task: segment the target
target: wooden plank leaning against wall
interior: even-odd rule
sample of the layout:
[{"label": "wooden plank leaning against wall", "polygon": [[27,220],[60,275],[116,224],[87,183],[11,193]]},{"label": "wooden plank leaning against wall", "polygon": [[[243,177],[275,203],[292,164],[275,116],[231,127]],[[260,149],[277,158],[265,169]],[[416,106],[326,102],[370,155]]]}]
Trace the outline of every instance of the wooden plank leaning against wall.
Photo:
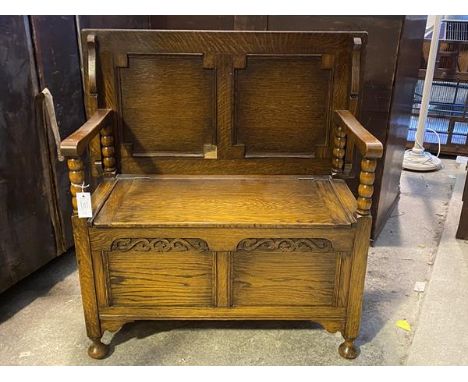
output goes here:
[{"label": "wooden plank leaning against wall", "polygon": [[55,234],[52,209],[54,204],[44,131],[36,119],[35,98],[38,92],[38,87],[29,21],[27,17],[17,16],[0,16],[0,82],[2,86],[2,95],[0,99],[0,272],[0,293],[56,256],[58,247]]}]

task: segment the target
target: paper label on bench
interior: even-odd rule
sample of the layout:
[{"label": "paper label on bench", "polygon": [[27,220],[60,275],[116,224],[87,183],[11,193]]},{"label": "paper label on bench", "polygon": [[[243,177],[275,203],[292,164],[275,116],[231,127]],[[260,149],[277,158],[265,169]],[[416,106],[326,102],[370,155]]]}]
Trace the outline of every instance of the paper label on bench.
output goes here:
[{"label": "paper label on bench", "polygon": [[88,218],[92,217],[92,213],[91,196],[89,192],[82,192],[80,193],[76,193],[77,206],[78,210],[78,217],[81,218]]}]

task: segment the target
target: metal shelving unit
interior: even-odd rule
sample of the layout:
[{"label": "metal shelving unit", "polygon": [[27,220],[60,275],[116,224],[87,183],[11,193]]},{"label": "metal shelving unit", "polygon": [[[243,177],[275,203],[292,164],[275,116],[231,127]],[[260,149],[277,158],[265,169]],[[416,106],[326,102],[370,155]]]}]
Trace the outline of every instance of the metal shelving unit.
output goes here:
[{"label": "metal shelving unit", "polygon": [[[441,153],[453,155],[468,155],[468,20],[443,20],[442,29],[436,68],[429,107],[424,146],[428,151],[437,152],[438,148],[438,138],[434,131],[439,135],[441,146]],[[423,67],[419,72],[420,79],[415,87],[412,115],[407,137],[409,148],[414,141],[422,93],[425,71]]]}]

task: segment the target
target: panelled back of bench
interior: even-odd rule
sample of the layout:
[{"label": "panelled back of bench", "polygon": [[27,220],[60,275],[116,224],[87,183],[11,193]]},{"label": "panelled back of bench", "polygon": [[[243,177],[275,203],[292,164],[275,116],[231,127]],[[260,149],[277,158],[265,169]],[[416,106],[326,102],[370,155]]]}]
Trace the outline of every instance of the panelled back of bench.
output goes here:
[{"label": "panelled back of bench", "polygon": [[338,109],[356,109],[363,48],[367,34],[359,32],[224,32],[105,30],[84,30],[82,34],[84,53],[85,94],[88,115],[98,107],[116,110],[114,131],[116,153],[120,173],[186,174],[329,174],[331,169],[332,111]]}]

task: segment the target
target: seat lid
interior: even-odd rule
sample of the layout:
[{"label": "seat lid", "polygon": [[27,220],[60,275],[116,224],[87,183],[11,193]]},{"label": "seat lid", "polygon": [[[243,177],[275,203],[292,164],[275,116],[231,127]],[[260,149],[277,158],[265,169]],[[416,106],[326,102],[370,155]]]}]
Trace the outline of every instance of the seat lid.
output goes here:
[{"label": "seat lid", "polygon": [[355,199],[345,182],[327,177],[297,176],[257,176],[132,176],[119,176],[115,185],[92,222],[95,227],[236,227],[301,228],[323,226],[348,226],[356,222],[354,215],[356,207]]}]

